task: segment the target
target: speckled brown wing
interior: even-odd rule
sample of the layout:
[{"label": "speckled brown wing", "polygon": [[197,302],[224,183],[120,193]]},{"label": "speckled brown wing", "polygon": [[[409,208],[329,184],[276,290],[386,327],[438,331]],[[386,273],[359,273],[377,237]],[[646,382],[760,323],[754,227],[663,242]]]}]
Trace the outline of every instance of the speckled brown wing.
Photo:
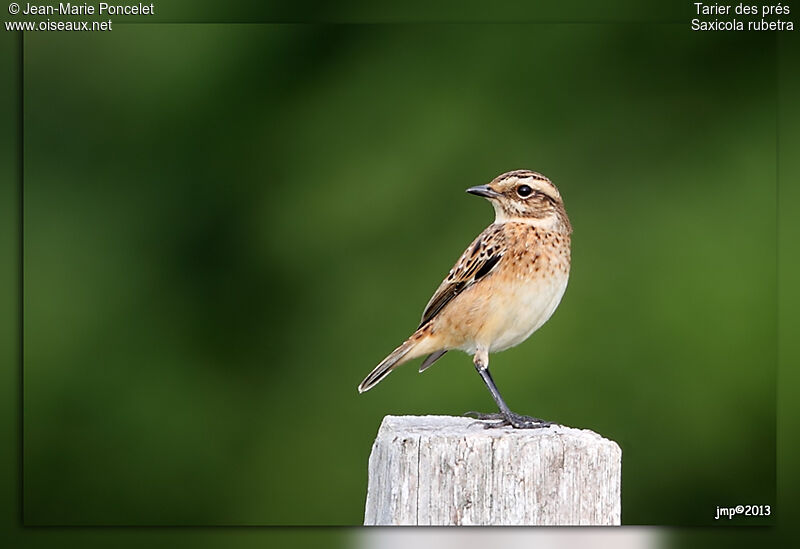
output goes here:
[{"label": "speckled brown wing", "polygon": [[429,302],[426,307],[419,327],[423,327],[440,313],[445,306],[480,279],[490,274],[496,267],[502,258],[505,251],[505,234],[502,224],[493,224],[483,231],[464,252],[439,287]]},{"label": "speckled brown wing", "polygon": [[[424,312],[420,326],[415,333],[383,360],[359,385],[359,392],[365,392],[377,384],[396,367],[413,358],[420,356],[425,352],[419,352],[418,345],[426,341],[430,331],[425,328],[446,306],[476,282],[490,274],[501,260],[505,251],[505,230],[503,225],[493,224],[483,231],[464,252],[429,302]],[[439,349],[426,357],[419,370],[423,371],[446,353],[447,349]]]}]

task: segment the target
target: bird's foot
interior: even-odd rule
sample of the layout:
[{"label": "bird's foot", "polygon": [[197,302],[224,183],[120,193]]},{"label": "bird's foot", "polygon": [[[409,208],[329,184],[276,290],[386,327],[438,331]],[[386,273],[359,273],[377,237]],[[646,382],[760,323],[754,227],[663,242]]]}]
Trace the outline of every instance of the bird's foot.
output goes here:
[{"label": "bird's foot", "polygon": [[533,429],[550,427],[553,423],[542,419],[516,414],[512,412],[508,414],[498,413],[493,413],[485,414],[473,411],[464,413],[465,416],[472,417],[481,421],[486,421],[483,425],[487,428],[496,428],[509,426],[519,429]]}]

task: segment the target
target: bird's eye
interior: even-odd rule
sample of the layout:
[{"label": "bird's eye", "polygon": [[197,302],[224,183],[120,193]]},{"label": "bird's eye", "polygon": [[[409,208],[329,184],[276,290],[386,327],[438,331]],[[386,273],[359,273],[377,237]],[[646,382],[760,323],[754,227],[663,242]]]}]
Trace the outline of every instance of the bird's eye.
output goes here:
[{"label": "bird's eye", "polygon": [[533,191],[531,187],[527,185],[520,185],[517,189],[517,193],[520,197],[525,198],[529,196],[530,196]]}]

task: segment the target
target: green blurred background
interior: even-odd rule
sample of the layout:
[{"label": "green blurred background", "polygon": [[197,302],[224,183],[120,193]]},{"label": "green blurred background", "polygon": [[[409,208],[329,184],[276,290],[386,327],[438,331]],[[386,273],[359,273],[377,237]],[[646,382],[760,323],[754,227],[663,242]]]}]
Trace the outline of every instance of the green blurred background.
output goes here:
[{"label": "green blurred background", "polygon": [[409,364],[365,395],[356,394],[357,382],[416,326],[424,304],[464,247],[493,218],[489,204],[462,191],[513,168],[543,171],[560,187],[574,226],[572,276],[565,298],[553,318],[525,344],[493,357],[493,376],[514,410],[601,432],[623,448],[623,524],[713,525],[716,505],[773,504],[775,497],[776,283],[776,66],[774,38],[768,34],[692,34],[686,25],[571,24],[197,25],[128,25],[108,34],[28,34],[25,42],[24,517],[26,524],[359,524],[363,518],[367,457],[384,414],[458,414],[471,409],[492,410],[492,401],[465,354],[450,353],[422,376]]}]

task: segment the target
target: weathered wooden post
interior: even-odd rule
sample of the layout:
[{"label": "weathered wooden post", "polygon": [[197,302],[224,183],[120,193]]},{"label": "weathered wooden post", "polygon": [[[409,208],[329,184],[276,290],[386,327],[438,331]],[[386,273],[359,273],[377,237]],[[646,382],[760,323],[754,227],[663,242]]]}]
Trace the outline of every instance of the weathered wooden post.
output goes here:
[{"label": "weathered wooden post", "polygon": [[443,416],[385,416],[369,457],[369,478],[364,525],[620,525],[621,450],[617,444],[591,431],[558,426],[543,429],[519,430],[509,428],[485,429],[472,418]]}]

